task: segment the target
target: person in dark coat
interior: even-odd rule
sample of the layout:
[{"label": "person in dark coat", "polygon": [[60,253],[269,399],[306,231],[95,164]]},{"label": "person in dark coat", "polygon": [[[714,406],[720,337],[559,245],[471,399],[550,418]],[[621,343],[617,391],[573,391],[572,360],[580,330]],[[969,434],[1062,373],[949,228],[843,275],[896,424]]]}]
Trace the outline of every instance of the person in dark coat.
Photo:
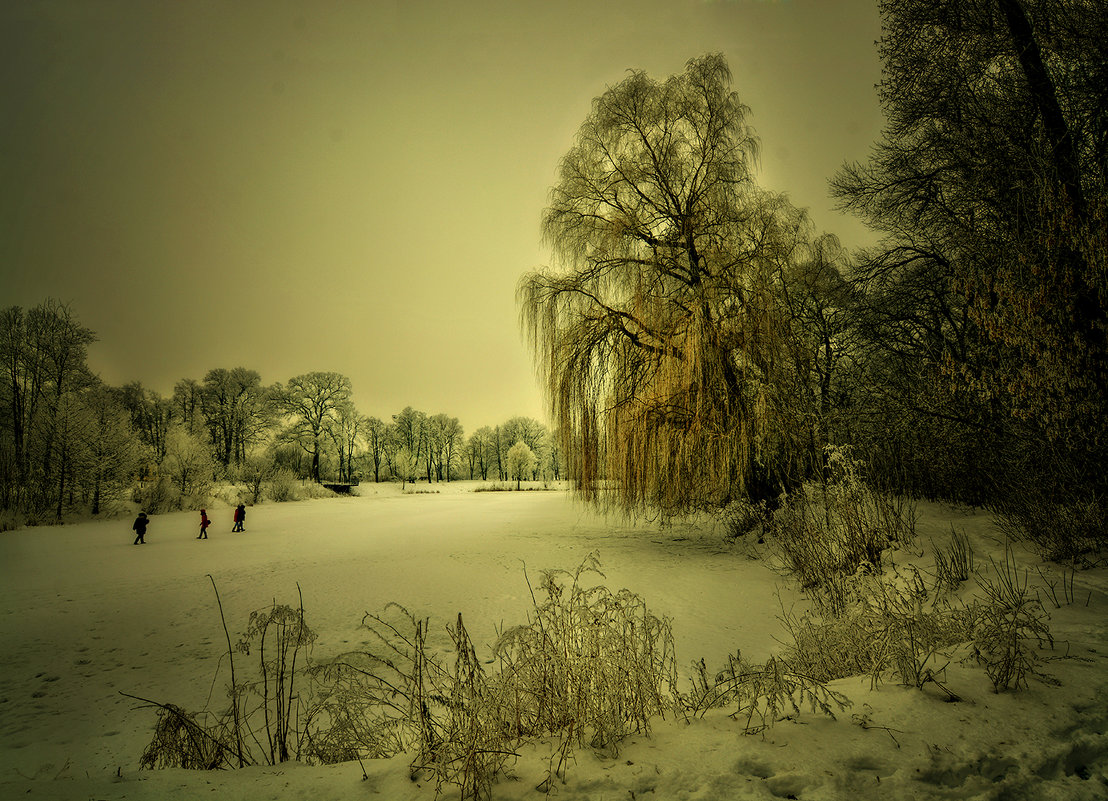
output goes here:
[{"label": "person in dark coat", "polygon": [[200,539],[208,539],[207,532],[206,534],[207,529],[210,524],[210,521],[206,514],[206,510],[201,508],[200,513],[201,517],[200,526],[200,533],[197,538]]},{"label": "person in dark coat", "polygon": [[145,544],[145,533],[149,521],[145,511],[140,511],[132,527],[136,534],[134,545]]},{"label": "person in dark coat", "polygon": [[234,532],[240,532],[244,531],[244,523],[246,514],[244,504],[239,504],[236,508],[234,514],[234,526],[232,530]]}]

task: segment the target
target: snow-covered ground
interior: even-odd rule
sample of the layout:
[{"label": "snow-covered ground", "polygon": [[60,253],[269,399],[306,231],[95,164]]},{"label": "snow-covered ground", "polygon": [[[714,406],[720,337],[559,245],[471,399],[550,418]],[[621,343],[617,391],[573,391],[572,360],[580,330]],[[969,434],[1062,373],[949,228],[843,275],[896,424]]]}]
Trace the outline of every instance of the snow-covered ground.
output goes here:
[{"label": "snow-covered ground", "polygon": [[[133,546],[129,519],[5,532],[0,545],[0,798],[117,799],[431,799],[435,788],[410,781],[405,756],[363,764],[316,767],[296,764],[222,772],[138,771],[138,758],[150,737],[154,716],[120,691],[197,710],[211,697],[220,703],[227,672],[216,670],[227,648],[209,574],[217,584],[232,637],[245,628],[249,613],[275,600],[295,606],[299,582],[309,625],[319,633],[314,656],[335,654],[366,643],[361,617],[393,600],[431,619],[438,637],[460,611],[475,642],[491,643],[497,625],[523,623],[532,600],[524,577],[549,567],[571,569],[596,550],[612,590],[626,587],[645,597],[653,613],[671,619],[681,668],[702,657],[713,667],[739,648],[749,660],[761,661],[779,648],[781,609],[804,609],[803,595],[741,546],[729,546],[712,530],[605,519],[577,504],[564,492],[475,492],[464,482],[402,496],[396,486],[363,485],[362,496],[250,507],[244,534],[231,534],[231,509],[208,509],[214,521],[208,542],[195,540],[198,512],[153,516],[145,545]],[[835,720],[809,714],[779,723],[762,736],[745,736],[723,708],[695,721],[658,720],[652,736],[629,739],[617,758],[580,751],[557,795],[570,799],[1108,799],[1108,569],[1079,571],[1072,603],[1047,604],[1056,645],[1047,668],[1059,685],[1033,681],[1026,691],[996,695],[980,667],[951,662],[943,681],[964,699],[946,704],[941,693],[855,678],[832,683],[854,706]],[[981,569],[1004,552],[988,516],[921,503],[918,549],[892,555],[897,562],[912,561],[955,528],[968,534]],[[496,799],[537,799],[550,754],[549,745],[524,748],[509,777],[494,787]],[[1015,554],[1041,586],[1035,557],[1018,547]]]}]

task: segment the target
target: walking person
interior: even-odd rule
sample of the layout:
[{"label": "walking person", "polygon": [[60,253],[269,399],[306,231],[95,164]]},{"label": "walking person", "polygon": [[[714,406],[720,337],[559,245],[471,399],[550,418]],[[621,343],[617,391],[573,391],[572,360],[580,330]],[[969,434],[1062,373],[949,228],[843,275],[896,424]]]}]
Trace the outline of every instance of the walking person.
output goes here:
[{"label": "walking person", "polygon": [[205,509],[201,509],[200,512],[201,519],[200,524],[200,533],[196,539],[209,539],[206,532],[210,522]]},{"label": "walking person", "polygon": [[145,511],[140,511],[136,519],[133,524],[132,529],[136,532],[136,536],[133,545],[145,544],[145,533],[149,521]]},{"label": "walking person", "polygon": [[245,530],[243,526],[246,514],[244,504],[240,503],[236,508],[234,514],[234,526],[232,530],[234,532],[241,532]]}]

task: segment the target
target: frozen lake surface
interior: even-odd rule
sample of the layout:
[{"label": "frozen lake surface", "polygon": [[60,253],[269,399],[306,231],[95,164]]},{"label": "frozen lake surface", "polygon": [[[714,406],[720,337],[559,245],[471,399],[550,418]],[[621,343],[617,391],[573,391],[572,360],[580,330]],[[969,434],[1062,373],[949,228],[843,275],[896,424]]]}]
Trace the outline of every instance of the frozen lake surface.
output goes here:
[{"label": "frozen lake surface", "polygon": [[[403,495],[395,485],[362,485],[362,496],[250,507],[244,534],[231,534],[231,509],[211,508],[210,540],[197,542],[198,511],[153,515],[145,545],[133,546],[129,518],[0,534],[0,797],[111,798],[361,798],[433,798],[433,790],[408,781],[405,756],[366,765],[370,781],[362,782],[362,766],[252,768],[234,772],[137,771],[138,758],[149,739],[155,713],[118,694],[124,692],[193,709],[222,706],[226,679],[226,643],[209,575],[216,580],[232,639],[245,629],[250,612],[276,602],[295,605],[300,584],[308,624],[319,634],[313,655],[324,658],[367,643],[361,617],[395,600],[418,616],[431,616],[433,645],[447,645],[445,627],[460,611],[479,650],[493,641],[498,626],[525,622],[532,602],[523,569],[535,584],[542,569],[572,569],[596,551],[611,589],[628,588],[644,597],[653,613],[671,620],[680,669],[703,657],[714,667],[737,649],[756,662],[778,649],[781,609],[804,609],[802,594],[742,546],[731,546],[709,528],[607,519],[577,504],[564,492],[472,492],[474,484],[460,483]],[[995,696],[979,667],[953,664],[945,676],[969,702],[945,705],[933,694],[888,684],[871,691],[868,678],[836,681],[872,723],[900,733],[862,727],[849,713],[835,721],[813,716],[779,724],[763,737],[743,737],[723,709],[698,722],[660,721],[652,738],[629,743],[618,761],[581,753],[564,790],[567,798],[683,797],[692,799],[889,797],[972,798],[1002,786],[1034,790],[1044,798],[1105,798],[1106,698],[1105,570],[1080,572],[1076,580],[1083,603],[1052,610],[1052,629],[1071,657],[1051,664],[1064,689],[1035,682],[1027,692]],[[1000,551],[989,518],[928,504],[921,507],[921,549],[955,525],[970,536],[981,564]],[[547,755],[537,751],[518,760],[518,780],[498,784],[496,798],[532,798]],[[991,753],[995,770],[980,767]]]}]

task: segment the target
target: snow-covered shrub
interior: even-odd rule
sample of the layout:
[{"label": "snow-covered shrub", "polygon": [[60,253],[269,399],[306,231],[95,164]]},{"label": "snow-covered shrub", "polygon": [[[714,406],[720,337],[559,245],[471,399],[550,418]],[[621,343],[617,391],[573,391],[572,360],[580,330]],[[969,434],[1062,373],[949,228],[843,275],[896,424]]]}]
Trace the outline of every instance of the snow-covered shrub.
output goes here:
[{"label": "snow-covered shrub", "polygon": [[312,481],[303,481],[299,483],[298,498],[307,499],[332,498],[338,494],[324,485]]},{"label": "snow-covered shrub", "polygon": [[256,455],[249,457],[235,468],[233,475],[235,482],[244,486],[245,499],[255,505],[260,502],[267,483],[273,476],[277,468],[272,460]]},{"label": "snow-covered shrub", "polygon": [[785,614],[782,619],[792,639],[786,650],[786,658],[800,670],[823,682],[855,675],[869,675],[875,685],[886,678],[893,678],[907,686],[922,687],[925,683],[937,681],[936,676],[946,664],[940,664],[942,651],[970,640],[972,625],[964,607],[953,605],[929,591],[919,571],[911,567],[900,569],[894,567],[880,574],[860,572],[844,581],[844,602],[840,613],[820,618]]},{"label": "snow-covered shrub", "polygon": [[894,543],[910,543],[915,537],[915,506],[902,498],[877,492],[865,484],[860,474],[860,464],[851,458],[846,449],[828,450],[828,479],[821,483],[809,483],[787,497],[773,517],[773,546],[788,571],[797,577],[803,587],[833,589],[826,586],[837,575],[853,575],[861,569],[876,570],[880,569],[882,552]]},{"label": "snow-covered shrub", "polygon": [[514,755],[511,733],[500,715],[501,702],[495,696],[495,690],[477,658],[474,648],[459,613],[455,626],[447,626],[455,649],[455,668],[446,685],[448,691],[437,746],[430,752],[424,751],[422,755],[430,758],[412,769],[432,769],[440,792],[445,784],[459,787],[461,799],[491,799],[493,783],[502,773],[508,757]]},{"label": "snow-covered shrub", "polygon": [[499,669],[494,682],[503,720],[520,736],[556,734],[575,742],[601,748],[612,747],[628,734],[649,732],[651,718],[672,709],[677,696],[673,636],[668,622],[651,614],[641,596],[624,589],[615,594],[602,584],[588,585],[587,576],[603,577],[596,554],[591,554],[575,571],[553,570],[543,571],[530,623],[502,631],[493,651]]},{"label": "snow-covered shrub", "polygon": [[772,517],[765,500],[755,503],[746,498],[741,498],[732,501],[722,510],[721,515],[725,526],[726,536],[730,539],[734,540],[744,536],[756,530],[761,530],[762,534]]},{"label": "snow-covered shrub", "polygon": [[286,502],[299,500],[298,490],[300,486],[300,482],[292,472],[286,469],[276,470],[268,483],[267,494],[270,500],[277,502]]},{"label": "snow-covered shrub", "polygon": [[813,713],[819,712],[834,719],[836,710],[841,711],[850,706],[850,701],[843,695],[828,688],[825,681],[815,677],[784,657],[772,657],[762,665],[750,664],[737,653],[729,658],[727,664],[710,678],[703,659],[694,664],[693,692],[683,700],[686,710],[693,715],[701,715],[711,708],[733,705],[737,707],[730,717],[743,720],[745,734],[760,733],[785,717],[798,717],[806,704]]},{"label": "snow-covered shrub", "polygon": [[183,507],[181,493],[167,477],[160,477],[155,480],[145,483],[142,487],[135,490],[133,498],[140,508],[150,514],[155,514],[179,510]]},{"label": "snow-covered shrub", "polygon": [[33,515],[14,509],[8,508],[0,509],[0,532],[8,531],[17,529],[25,525],[30,526],[38,524]]}]

